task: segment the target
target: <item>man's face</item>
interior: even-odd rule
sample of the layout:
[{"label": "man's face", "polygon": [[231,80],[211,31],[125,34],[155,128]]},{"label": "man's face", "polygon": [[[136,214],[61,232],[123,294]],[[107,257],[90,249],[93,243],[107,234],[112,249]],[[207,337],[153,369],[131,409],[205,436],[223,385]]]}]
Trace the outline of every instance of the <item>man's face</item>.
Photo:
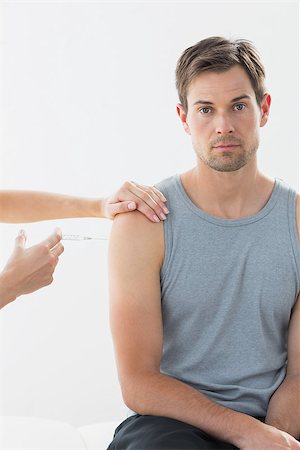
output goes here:
[{"label": "man's face", "polygon": [[188,114],[184,111],[182,105],[177,105],[177,110],[183,123],[185,131],[191,135],[193,144],[197,157],[212,169],[222,172],[229,172],[238,170],[246,164],[256,152],[259,144],[259,128],[266,124],[270,105],[270,96],[266,94],[263,99],[261,107],[259,107],[248,75],[242,67],[237,65],[224,72],[204,72],[192,81],[188,89],[187,99],[188,105]]}]

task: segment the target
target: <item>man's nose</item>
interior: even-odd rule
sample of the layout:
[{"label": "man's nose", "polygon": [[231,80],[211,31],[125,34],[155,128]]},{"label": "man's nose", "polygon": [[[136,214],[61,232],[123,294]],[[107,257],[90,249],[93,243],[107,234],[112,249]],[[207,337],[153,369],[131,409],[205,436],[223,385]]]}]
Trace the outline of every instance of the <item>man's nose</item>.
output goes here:
[{"label": "man's nose", "polygon": [[234,127],[232,122],[230,118],[227,114],[221,114],[216,117],[215,130],[217,134],[226,134],[234,132]]}]

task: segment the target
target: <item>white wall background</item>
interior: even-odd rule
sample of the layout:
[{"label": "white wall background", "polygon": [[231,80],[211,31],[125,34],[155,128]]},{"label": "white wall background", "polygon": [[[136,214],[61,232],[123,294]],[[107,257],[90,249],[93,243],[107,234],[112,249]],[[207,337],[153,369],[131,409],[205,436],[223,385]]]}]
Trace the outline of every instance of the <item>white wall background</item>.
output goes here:
[{"label": "white wall background", "polygon": [[[298,2],[134,2],[9,1],[1,3],[1,179],[0,188],[45,190],[85,196],[97,196],[112,193],[126,178],[150,184],[177,172],[182,172],[194,165],[194,156],[189,137],[184,134],[175,111],[177,99],[174,80],[174,72],[177,59],[185,48],[208,36],[215,35],[252,40],[260,52],[267,70],[267,85],[273,97],[271,115],[268,125],[263,128],[259,158],[261,168],[271,176],[283,178],[296,189],[298,185],[298,51]],[[67,242],[53,285],[17,301],[1,311],[2,344],[1,349],[1,378],[2,414],[37,416],[63,420],[76,425],[121,417],[124,412],[118,385],[108,324],[108,296],[106,263],[107,241],[89,242]],[[109,236],[110,222],[103,220],[84,219],[55,221],[24,225],[28,233],[30,246],[44,238],[58,224],[65,233],[78,233]],[[1,225],[1,268],[10,254],[19,225]]]}]

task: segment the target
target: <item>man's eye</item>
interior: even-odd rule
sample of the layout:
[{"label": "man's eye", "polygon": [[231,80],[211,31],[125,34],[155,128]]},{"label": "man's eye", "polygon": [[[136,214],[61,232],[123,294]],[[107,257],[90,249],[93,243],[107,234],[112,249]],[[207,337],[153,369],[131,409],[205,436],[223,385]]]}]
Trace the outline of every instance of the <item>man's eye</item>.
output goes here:
[{"label": "man's eye", "polygon": [[244,109],[245,109],[246,105],[241,103],[242,104],[238,104],[234,106],[234,109],[240,111]]},{"label": "man's eye", "polygon": [[211,108],[205,107],[201,107],[199,111],[203,114],[209,114],[207,113],[211,112]]}]

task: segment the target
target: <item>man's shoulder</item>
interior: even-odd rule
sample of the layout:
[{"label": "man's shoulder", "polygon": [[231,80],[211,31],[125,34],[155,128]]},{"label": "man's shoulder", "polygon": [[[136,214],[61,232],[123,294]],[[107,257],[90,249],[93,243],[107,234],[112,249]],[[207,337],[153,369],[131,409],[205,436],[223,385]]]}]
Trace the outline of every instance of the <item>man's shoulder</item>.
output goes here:
[{"label": "man's shoulder", "polygon": [[137,210],[126,214],[120,214],[114,219],[111,231],[110,242],[110,254],[117,255],[118,259],[125,261],[124,264],[133,264],[141,268],[147,266],[160,268],[164,258],[164,236],[163,223],[153,223]]},{"label": "man's shoulder", "polygon": [[156,183],[155,182],[155,187],[165,194],[169,190],[174,188],[178,182],[178,180],[180,176],[179,174],[175,174],[173,175],[168,177]]},{"label": "man's shoulder", "polygon": [[162,222],[158,223],[152,222],[142,213],[136,210],[137,211],[133,211],[123,214],[119,214],[115,216],[112,227],[115,228],[117,227],[122,229],[127,232],[131,232],[133,231],[137,232],[142,231],[153,232],[157,231],[158,227]]},{"label": "man's shoulder", "polygon": [[164,246],[164,239],[163,222],[156,223],[152,222],[141,213],[138,210],[124,214],[120,214],[115,217],[112,225],[111,238],[124,241],[125,245],[138,247],[139,248],[149,249],[160,248]]}]

